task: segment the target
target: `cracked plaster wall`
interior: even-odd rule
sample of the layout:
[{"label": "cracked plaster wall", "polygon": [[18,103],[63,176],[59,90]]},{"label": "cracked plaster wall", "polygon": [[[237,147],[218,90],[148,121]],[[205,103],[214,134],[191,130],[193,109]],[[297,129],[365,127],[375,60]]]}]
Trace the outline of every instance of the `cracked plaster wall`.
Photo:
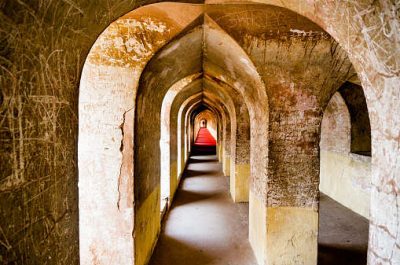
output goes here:
[{"label": "cracked plaster wall", "polygon": [[360,79],[366,98],[371,121],[372,156],[371,165],[372,184],[371,189],[371,226],[369,236],[370,240],[368,260],[368,264],[391,264],[398,263],[400,259],[399,239],[398,235],[400,218],[398,203],[398,180],[400,173],[398,159],[400,155],[399,139],[400,131],[400,122],[398,113],[400,113],[400,92],[397,86],[400,82],[399,71],[400,59],[399,24],[399,2],[382,0],[376,1],[356,1],[352,2],[340,1],[313,0],[300,3],[296,1],[286,1],[266,0],[262,3],[285,7],[307,17],[317,23],[338,41],[347,53],[355,68]]},{"label": "cracked plaster wall", "polygon": [[[1,133],[4,143],[1,147],[2,161],[10,161],[2,164],[1,213],[5,215],[1,224],[3,230],[1,251],[3,259],[28,263],[59,264],[68,259],[70,263],[77,263],[77,160],[76,156],[77,130],[77,97],[79,77],[86,54],[99,33],[114,19],[136,7],[131,1],[119,1],[114,3],[78,1],[59,4],[55,1],[33,1],[28,4],[22,2],[4,1],[0,4],[2,12],[1,23],[5,29],[2,33],[1,70],[2,94],[1,100],[2,116]],[[316,0],[302,2],[266,0],[262,2],[288,8],[313,20],[335,38],[347,52],[360,78],[366,97],[371,119],[372,143],[372,195],[369,264],[393,264],[400,260],[398,237],[399,226],[398,187],[400,149],[399,144],[400,117],[399,66],[399,36],[398,1],[357,1],[353,2]],[[293,34],[308,35],[295,27]],[[257,131],[252,131],[252,136],[257,136]],[[32,242],[40,241],[39,246]]]}]

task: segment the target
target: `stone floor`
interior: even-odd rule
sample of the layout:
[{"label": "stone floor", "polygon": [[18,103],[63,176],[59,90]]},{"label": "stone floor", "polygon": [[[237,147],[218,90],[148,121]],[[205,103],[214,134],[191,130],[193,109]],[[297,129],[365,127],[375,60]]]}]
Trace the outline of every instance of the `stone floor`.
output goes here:
[{"label": "stone floor", "polygon": [[[221,166],[217,161],[215,156],[203,156],[197,155],[191,157],[184,179],[180,188],[177,192],[175,200],[171,209],[165,218],[164,226],[150,264],[157,265],[257,265],[256,261],[248,240],[248,203],[234,204],[229,196],[229,178],[223,176]],[[321,201],[319,265],[366,265],[365,259],[368,230],[368,222],[327,197],[322,195]]]},{"label": "stone floor", "polygon": [[319,252],[318,265],[364,265],[368,262],[366,261],[368,238],[368,231],[369,223],[367,219],[353,212],[325,195],[321,194],[320,205],[320,217],[319,240]]},{"label": "stone floor", "polygon": [[215,156],[192,156],[181,187],[177,192],[173,206],[166,217],[165,224],[150,265],[199,265],[216,264],[233,265],[257,265],[248,240],[248,204],[233,204],[228,192],[229,188],[229,179],[223,176],[221,166],[217,161]]}]

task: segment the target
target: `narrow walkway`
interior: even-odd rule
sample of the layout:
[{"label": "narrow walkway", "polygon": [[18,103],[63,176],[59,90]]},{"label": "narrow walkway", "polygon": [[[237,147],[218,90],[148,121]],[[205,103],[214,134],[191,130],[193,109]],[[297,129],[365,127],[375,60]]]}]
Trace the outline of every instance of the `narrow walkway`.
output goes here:
[{"label": "narrow walkway", "polygon": [[166,217],[165,225],[163,229],[157,246],[150,263],[152,265],[205,265],[209,264],[218,265],[257,265],[248,240],[248,204],[234,204],[229,195],[229,179],[223,176],[221,167],[215,155],[199,156],[201,155],[191,156],[181,188],[177,192],[172,208]]},{"label": "narrow walkway", "polygon": [[[178,190],[172,207],[167,216],[156,248],[151,261],[149,265],[257,265],[256,261],[248,240],[248,203],[234,204],[229,196],[229,179],[223,176],[221,168],[215,155],[199,155],[199,151],[197,146],[192,152],[197,154],[191,157],[181,186]],[[325,195],[321,193],[320,210],[320,220],[318,265],[365,265],[368,240],[368,220],[356,214]]]}]

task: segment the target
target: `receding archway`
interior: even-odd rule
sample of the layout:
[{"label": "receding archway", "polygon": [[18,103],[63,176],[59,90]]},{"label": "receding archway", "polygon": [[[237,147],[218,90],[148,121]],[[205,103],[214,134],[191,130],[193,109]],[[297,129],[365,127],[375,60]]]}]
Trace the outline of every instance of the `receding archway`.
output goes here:
[{"label": "receding archway", "polygon": [[[86,55],[101,30],[106,28],[111,21],[135,8],[149,2],[117,1],[102,1],[90,2],[82,0],[62,4],[55,1],[46,3],[39,1],[22,2],[8,1],[1,5],[4,37],[1,70],[3,86],[2,129],[3,142],[1,152],[5,160],[1,186],[1,226],[4,231],[5,257],[21,262],[28,259],[39,263],[48,262],[61,263],[67,259],[72,263],[78,263],[78,198],[77,177],[79,173],[80,187],[89,183],[88,195],[92,190],[93,200],[86,196],[88,208],[102,207],[105,200],[110,207],[118,207],[118,199],[102,197],[94,190],[101,183],[83,180],[86,173],[98,176],[103,172],[110,170],[110,165],[99,159],[80,164],[78,173],[78,158],[77,147],[82,150],[92,143],[93,149],[87,148],[86,157],[110,155],[105,150],[111,146],[116,155],[121,141],[118,126],[122,124],[124,111],[130,110],[131,105],[121,111],[113,112],[113,107],[93,116],[94,120],[112,113],[116,115],[117,122],[109,124],[108,130],[118,136],[114,141],[104,140],[96,135],[106,124],[94,122],[100,125],[91,127],[92,134],[85,132],[77,138],[79,121],[90,118],[78,115],[78,92],[80,75]],[[347,52],[359,74],[366,97],[371,120],[372,155],[371,159],[372,183],[370,263],[397,263],[400,259],[400,252],[396,245],[397,224],[399,219],[397,203],[399,140],[399,85],[398,5],[396,1],[313,1],[267,0],[263,3],[276,5],[291,10],[312,20],[333,36]],[[142,12],[148,19],[139,21],[151,26],[175,25],[170,34],[182,28],[183,21],[174,19],[175,10],[163,6],[156,11],[163,17],[168,12],[168,21],[159,21],[149,12]],[[93,255],[99,263],[110,263],[105,256],[109,250],[117,263],[118,252],[113,252],[118,245],[113,246],[88,229],[87,235],[97,237],[98,242],[93,245]],[[146,38],[118,38],[116,47],[123,47],[129,39],[127,52],[135,44],[147,54]],[[113,170],[114,181],[109,182],[109,188],[116,195],[118,184],[118,167],[120,163],[115,163]],[[106,56],[100,56],[102,63],[119,63],[124,61],[114,59]],[[120,75],[109,75],[110,87],[116,81],[125,81]],[[264,23],[254,17],[236,16],[243,21],[246,17],[257,26]],[[296,23],[292,33],[305,35],[311,32],[300,29]],[[81,253],[88,252],[88,244],[81,242]],[[134,53],[132,59],[140,59],[142,53]],[[109,226],[101,227],[105,234],[109,233],[110,222]],[[128,93],[121,96],[132,101]],[[102,109],[87,104],[86,108]],[[108,90],[104,84],[98,90]],[[82,114],[96,113],[83,110]],[[92,217],[94,227],[98,220]],[[113,211],[117,217],[121,216],[118,211]],[[191,13],[185,8],[184,15]],[[99,99],[98,103],[108,104]],[[107,72],[104,67],[99,72]],[[124,146],[130,146],[128,140]],[[80,218],[88,218],[83,214]],[[234,25],[237,20],[231,20]]]},{"label": "receding archway", "polygon": [[[134,196],[134,123],[136,108],[135,100],[141,74],[146,64],[156,52],[201,14],[201,7],[171,3],[163,3],[143,7],[135,10],[112,23],[99,37],[91,49],[84,66],[80,83],[78,160],[79,164],[79,228],[80,260],[81,264],[90,264],[94,261],[100,264],[142,264],[146,258],[142,256],[135,257],[135,245],[134,234],[134,222],[137,205]],[[149,46],[145,37],[158,40]],[[159,225],[159,209],[154,217],[155,223]],[[187,14],[182,18],[179,14],[183,7]],[[163,7],[161,13],[159,7]]]},{"label": "receding archway", "polygon": [[176,96],[189,85],[189,89],[193,86],[201,89],[201,84],[198,78],[202,75],[198,73],[191,75],[184,78],[175,83],[167,92],[163,100],[161,108],[161,130],[160,135],[161,171],[160,193],[161,199],[160,207],[163,214],[170,204],[175,190],[177,186],[176,166],[171,161],[171,150],[170,146],[174,144],[171,141],[171,108]]},{"label": "receding archway", "polygon": [[[250,195],[251,206],[255,208],[252,212],[251,224],[252,229],[251,232],[251,240],[255,249],[260,263],[266,257],[265,248],[268,244],[266,236],[267,232],[265,231],[266,227],[265,223],[258,223],[265,218],[267,210],[276,211],[276,206],[289,207],[293,203],[295,208],[299,211],[293,214],[302,214],[303,209],[308,207],[314,211],[316,199],[314,187],[315,183],[307,183],[306,187],[312,194],[303,201],[304,194],[300,194],[296,187],[301,184],[298,183],[294,185],[288,183],[288,190],[292,189],[298,196],[294,194],[289,195],[279,186],[279,181],[275,183],[273,178],[266,179],[267,173],[266,163],[268,166],[268,175],[271,176],[273,172],[277,173],[277,177],[282,172],[278,162],[282,157],[274,156],[279,153],[279,149],[267,148],[268,144],[272,142],[268,137],[271,132],[281,140],[281,133],[277,113],[279,113],[278,109],[282,110],[287,107],[280,104],[273,100],[282,96],[277,92],[270,89],[274,86],[279,84],[272,82],[268,83],[267,90],[271,97],[269,101],[265,90],[264,82],[269,79],[263,74],[264,81],[261,79],[257,71],[256,67],[252,64],[252,60],[256,62],[256,65],[261,63],[255,57],[259,51],[255,47],[245,46],[246,53],[236,42],[245,45],[240,40],[231,38],[229,34],[237,38],[236,32],[232,28],[227,28],[220,19],[217,24],[213,19],[219,20],[218,16],[220,11],[217,6],[210,14],[212,18],[205,16],[205,27],[201,26],[204,21],[198,20],[194,21],[184,32],[170,43],[163,51],[157,54],[157,58],[161,61],[165,60],[168,66],[168,60],[173,60],[171,53],[175,52],[178,43],[183,39],[189,39],[188,36],[192,37],[190,41],[197,45],[197,40],[204,40],[207,48],[205,54],[196,53],[192,58],[196,58],[191,62],[196,64],[187,64],[183,67],[186,75],[194,74],[193,69],[196,72],[205,71],[207,75],[213,76],[228,83],[242,95],[249,111],[250,120],[252,121],[251,126],[252,145],[251,149],[253,166],[251,166],[252,176],[252,186],[253,195]],[[149,114],[151,120],[156,122],[160,119],[156,115],[152,112],[151,108],[157,105],[164,94],[162,93],[156,97],[157,99],[152,98],[151,93],[147,91],[142,92],[140,88],[137,101],[137,106],[133,108],[136,112],[134,118],[136,121],[136,126],[132,126],[135,132],[134,142],[135,150],[135,168],[134,166],[135,175],[143,175],[144,179],[139,178],[141,182],[147,183],[144,189],[137,189],[141,192],[135,192],[135,207],[142,208],[142,212],[146,212],[146,214],[135,216],[138,225],[145,227],[143,235],[151,234],[152,236],[139,241],[144,243],[143,249],[135,244],[136,253],[145,253],[136,257],[139,263],[143,262],[148,258],[148,254],[153,246],[149,243],[155,240],[159,227],[157,219],[152,217],[151,225],[144,224],[145,216],[149,210],[145,203],[149,196],[157,197],[157,191],[154,196],[149,191],[158,184],[149,180],[158,174],[147,164],[143,162],[150,153],[159,157],[159,151],[154,148],[149,148],[152,142],[159,141],[159,136],[152,134],[152,128],[140,127],[145,119],[145,115]],[[301,99],[310,100],[310,106],[302,106],[298,104],[294,106],[303,110],[301,111],[311,111],[316,119],[310,123],[309,134],[315,127],[318,122],[319,104],[324,105],[325,95],[330,93],[327,87],[322,96],[312,94],[318,90],[314,88],[315,91],[307,91],[307,93],[300,95],[292,95],[294,100]],[[163,84],[153,84],[149,81],[155,72],[164,78],[170,73],[175,82],[179,80],[178,74],[182,74],[181,72],[175,73],[166,67],[165,73],[155,66],[154,73],[149,73],[147,76],[143,75],[141,77],[143,82],[139,84],[145,89],[149,89],[145,86],[153,86],[158,89],[165,89],[173,84],[169,83]],[[349,67],[345,57],[339,49],[334,55],[341,60],[343,59],[344,69],[337,69],[339,74],[339,79],[345,78],[346,70],[349,72],[351,67]],[[230,54],[226,54],[223,50],[223,45],[229,45],[226,43],[235,47],[238,56]],[[313,38],[320,38],[328,43],[331,42],[323,32],[318,32],[309,36]],[[281,83],[282,87],[284,87],[286,92],[295,93],[291,90],[292,86],[288,83]],[[270,114],[268,107],[271,102],[274,104],[275,112]],[[312,221],[306,224],[315,225],[315,216],[307,216]],[[229,60],[237,59],[238,65],[232,66]],[[292,120],[292,111],[284,118],[288,121]],[[291,33],[288,35],[294,39],[303,37]],[[281,202],[280,199],[284,198],[288,195],[290,197],[287,202]],[[197,36],[204,28],[204,39]],[[271,153],[275,158],[269,164],[268,159]],[[323,45],[316,50],[324,52],[326,47]],[[311,235],[310,248],[312,247],[315,237]],[[270,258],[274,259],[280,255],[271,254]],[[200,66],[196,63],[203,60],[205,63]],[[274,123],[270,124],[267,122],[271,117]],[[181,52],[190,51],[180,47]],[[188,127],[190,134],[194,133],[192,129]],[[278,239],[287,240],[279,235],[278,235]],[[274,251],[280,252],[282,249],[274,249]],[[233,11],[238,6],[231,6]],[[305,259],[314,258],[310,256],[304,257]],[[151,110],[149,113],[144,113],[145,110]],[[246,52],[251,54],[250,59],[247,55]],[[247,80],[248,84],[244,84],[243,80]],[[264,155],[256,156],[257,152]],[[223,60],[224,57],[230,59],[226,61]],[[151,63],[146,66],[151,69]],[[227,69],[228,74],[222,74]],[[249,11],[255,7],[249,7]],[[132,169],[128,166],[128,172]],[[143,234],[136,234],[140,237]],[[189,58],[192,56],[188,52]],[[314,231],[314,227],[309,230]],[[223,25],[221,28],[218,23]],[[265,207],[266,202],[269,206]],[[262,231],[260,234],[256,231]],[[316,28],[311,26],[313,30]],[[160,29],[155,30],[160,32]],[[130,143],[130,138],[127,142]],[[276,168],[273,164],[276,163]],[[258,101],[262,103],[257,104]],[[118,201],[118,208],[120,205]],[[276,70],[272,69],[272,72]],[[249,87],[253,90],[248,89]],[[240,71],[242,69],[246,70]],[[306,109],[301,108],[306,107]]]}]

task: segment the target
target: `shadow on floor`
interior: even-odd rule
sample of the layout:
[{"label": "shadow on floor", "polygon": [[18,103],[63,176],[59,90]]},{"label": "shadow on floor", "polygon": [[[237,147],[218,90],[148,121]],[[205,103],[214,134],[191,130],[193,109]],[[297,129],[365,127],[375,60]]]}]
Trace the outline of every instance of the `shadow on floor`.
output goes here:
[{"label": "shadow on floor", "polygon": [[216,153],[216,146],[197,146],[193,145],[192,148],[191,155],[215,155]]},{"label": "shadow on floor", "polygon": [[343,246],[339,247],[328,245],[319,244],[318,249],[318,265],[366,265],[367,261],[366,251],[362,251],[354,249],[350,247]]},{"label": "shadow on floor", "polygon": [[332,199],[326,195],[321,193],[320,202],[320,223],[319,232],[318,265],[365,265],[367,261],[368,236],[369,220],[355,213]]},{"label": "shadow on floor", "polygon": [[[230,197],[227,178],[223,176],[221,165],[217,162],[215,154],[211,156],[198,153],[190,158],[188,166],[182,176],[182,182],[179,187],[170,211],[165,216],[159,240],[149,265],[256,265],[256,261],[248,240],[248,205],[235,205]],[[191,163],[194,159],[198,163]]]},{"label": "shadow on floor", "polygon": [[200,170],[186,169],[184,174],[185,178],[188,178],[195,177],[208,174],[218,174],[221,172],[217,170],[211,171]]},{"label": "shadow on floor", "polygon": [[159,241],[160,242],[157,246],[155,250],[149,265],[174,265],[178,264],[197,265],[205,265],[212,264],[214,259],[217,258],[209,255],[197,247],[195,246],[190,246],[190,244],[186,242],[182,242],[176,239],[169,237],[165,235],[162,235]]},{"label": "shadow on floor", "polygon": [[191,203],[199,202],[200,201],[218,197],[219,195],[215,193],[209,192],[196,192],[185,190],[180,190],[179,193],[180,200],[175,200],[177,201],[173,202],[173,207],[175,207],[183,205],[187,205]]},{"label": "shadow on floor", "polygon": [[198,158],[191,157],[189,161],[189,163],[193,164],[200,163],[212,163],[214,162],[216,163],[219,162],[215,159],[196,159]]},{"label": "shadow on floor", "polygon": [[[172,205],[172,209],[167,215],[166,220],[172,222],[169,230],[164,227],[151,261],[148,265],[209,265],[213,264],[220,265],[256,265],[255,258],[247,258],[253,255],[250,248],[242,253],[243,249],[242,245],[236,246],[240,242],[247,242],[248,235],[236,238],[228,252],[221,252],[215,251],[216,247],[222,248],[231,242],[230,238],[238,235],[238,231],[244,231],[248,226],[248,205],[239,210],[237,205],[231,205],[231,199],[228,193],[229,187],[229,180],[222,175],[220,164],[215,163],[216,156],[211,157],[197,151],[196,156],[191,156],[189,161],[191,165],[184,172],[183,181],[187,185],[181,185],[179,189],[175,200]],[[318,244],[318,265],[365,265],[367,258],[368,230],[369,224],[367,219],[353,212],[325,195],[321,193],[320,208],[320,222]],[[220,220],[226,218],[222,215],[217,220],[214,215],[219,213],[233,206],[237,211],[226,220]],[[233,259],[228,257],[229,262],[220,259],[230,255],[234,256]],[[221,226],[217,228],[211,225],[221,223]],[[190,205],[189,207],[179,207],[177,206]],[[199,216],[199,211],[205,211]],[[231,225],[236,222],[235,226]]]}]

